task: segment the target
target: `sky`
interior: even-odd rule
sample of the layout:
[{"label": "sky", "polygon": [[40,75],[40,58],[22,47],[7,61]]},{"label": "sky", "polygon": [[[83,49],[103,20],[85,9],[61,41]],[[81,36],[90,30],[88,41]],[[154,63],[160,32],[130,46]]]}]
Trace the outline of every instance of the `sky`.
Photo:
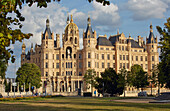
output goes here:
[{"label": "sky", "polygon": [[[137,36],[142,36],[145,41],[149,34],[149,27],[152,22],[153,27],[154,35],[160,38],[160,36],[156,29],[156,26],[164,27],[164,23],[166,22],[166,19],[170,17],[170,0],[110,0],[110,6],[103,6],[102,4],[98,3],[95,0],[89,4],[88,0],[62,0],[59,2],[53,2],[48,4],[47,8],[37,8],[36,3],[31,7],[29,7],[25,4],[21,10],[22,15],[25,17],[25,21],[21,23],[24,25],[21,30],[25,33],[31,33],[34,35],[28,40],[24,40],[26,47],[26,52],[30,49],[31,43],[36,44],[41,44],[41,33],[45,31],[46,24],[45,23],[46,19],[49,18],[51,31],[55,34],[60,34],[60,39],[61,41],[61,36],[65,29],[67,16],[72,14],[74,23],[76,23],[79,29],[80,48],[82,48],[83,40],[83,31],[85,31],[87,26],[87,19],[89,15],[91,19],[92,29],[97,31],[97,35],[102,35],[106,34],[108,36],[117,34],[117,30],[119,30],[119,33],[124,33],[127,38],[130,34],[132,38],[137,39]],[[6,77],[16,77],[15,72],[20,67],[21,61],[20,56],[22,52],[21,47],[23,43],[17,42],[14,44],[10,45],[10,49],[14,50],[14,55],[16,55],[16,62],[14,63],[9,62],[8,67],[6,74]]]}]

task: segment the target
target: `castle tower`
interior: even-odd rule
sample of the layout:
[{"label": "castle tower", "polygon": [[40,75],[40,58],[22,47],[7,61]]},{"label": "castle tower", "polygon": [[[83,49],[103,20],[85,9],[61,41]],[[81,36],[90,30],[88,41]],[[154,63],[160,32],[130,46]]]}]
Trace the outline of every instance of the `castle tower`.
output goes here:
[{"label": "castle tower", "polygon": [[62,38],[63,40],[62,39],[63,43],[63,47],[68,47],[66,46],[71,45],[75,47],[77,48],[75,49],[79,49],[79,30],[77,26],[73,21],[73,17],[71,14],[71,19],[69,22],[69,16],[67,19],[67,25],[65,29],[65,33],[64,33]]},{"label": "castle tower", "polygon": [[50,22],[48,18],[46,21],[46,28],[43,34],[42,35],[42,42],[43,48],[54,48],[54,35],[55,34],[51,33],[50,27],[49,23],[50,25],[49,21]]},{"label": "castle tower", "polygon": [[158,50],[157,46],[158,48],[158,43],[156,38],[154,36],[153,31],[153,27],[151,23],[150,27],[150,31],[149,38],[146,39],[146,43],[148,55],[147,61],[148,59],[148,71],[150,76],[151,72],[151,71],[154,67],[155,64],[156,66],[159,62],[159,57]]},{"label": "castle tower", "polygon": [[83,44],[84,48],[95,48],[97,44],[96,37],[97,35],[95,30],[93,33],[91,25],[91,21],[90,17],[88,17],[87,22],[87,27],[86,32],[83,32]]}]

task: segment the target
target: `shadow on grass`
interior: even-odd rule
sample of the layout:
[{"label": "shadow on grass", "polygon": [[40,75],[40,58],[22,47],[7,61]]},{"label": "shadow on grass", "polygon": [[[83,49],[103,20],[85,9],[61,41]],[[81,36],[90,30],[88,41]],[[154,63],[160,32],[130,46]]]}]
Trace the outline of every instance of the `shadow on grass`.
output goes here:
[{"label": "shadow on grass", "polygon": [[[96,109],[87,109],[89,108],[98,107],[96,106],[105,107],[114,107],[112,106],[118,107],[123,110],[125,108],[129,107],[131,109],[136,109],[140,108],[146,110],[151,110],[159,108],[161,109],[159,110],[170,109],[170,104],[158,104],[142,103],[128,103],[120,102],[110,101],[109,99],[107,100],[91,98],[57,98],[55,99],[48,99],[33,101],[35,100],[29,101],[23,101],[21,102],[34,103],[32,104],[41,103],[49,104],[64,105],[68,104],[70,105],[74,105],[87,107],[86,111],[87,110],[98,110]],[[103,110],[107,110],[109,109],[105,109]],[[78,109],[73,109],[76,110]]]},{"label": "shadow on grass", "polygon": [[84,109],[78,108],[80,109],[76,108],[61,107],[45,106],[40,106],[36,105],[38,106],[34,106],[27,104],[15,104],[1,103],[0,106],[0,111],[85,111],[89,110],[88,111],[92,110],[101,111],[112,111],[110,110],[115,111],[123,111],[125,110],[115,109],[89,109],[87,108],[88,109],[84,108],[86,109],[82,108]]}]

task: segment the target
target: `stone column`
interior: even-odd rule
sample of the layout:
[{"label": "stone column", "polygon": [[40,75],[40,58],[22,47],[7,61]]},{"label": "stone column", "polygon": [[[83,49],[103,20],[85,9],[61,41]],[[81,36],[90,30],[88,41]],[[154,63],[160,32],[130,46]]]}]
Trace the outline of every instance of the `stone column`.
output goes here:
[{"label": "stone column", "polygon": [[24,86],[24,93],[25,91],[25,82],[23,88]]},{"label": "stone column", "polygon": [[73,92],[73,80],[71,80],[71,92]]},{"label": "stone column", "polygon": [[55,79],[53,79],[53,83],[54,87],[53,85],[54,89],[53,92],[56,92],[56,84]]},{"label": "stone column", "polygon": [[65,85],[66,82],[64,80],[64,92],[66,92],[66,83]]},{"label": "stone column", "polygon": [[60,88],[59,85],[60,87],[59,83],[59,79],[57,79],[57,92],[60,92]]},{"label": "stone column", "polygon": [[74,81],[73,84],[73,91],[75,91],[75,82],[77,81]]},{"label": "stone column", "polygon": [[12,80],[11,78],[10,90],[11,93],[12,91]]},{"label": "stone column", "polygon": [[19,82],[17,82],[17,92],[19,92]]}]

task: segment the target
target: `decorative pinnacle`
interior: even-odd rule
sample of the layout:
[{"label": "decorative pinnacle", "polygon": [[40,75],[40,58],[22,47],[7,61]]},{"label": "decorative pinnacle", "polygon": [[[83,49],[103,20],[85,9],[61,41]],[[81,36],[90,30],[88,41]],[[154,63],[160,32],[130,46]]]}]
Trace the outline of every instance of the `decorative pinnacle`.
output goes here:
[{"label": "decorative pinnacle", "polygon": [[151,21],[150,28],[150,32],[153,32],[153,28],[152,23]]},{"label": "decorative pinnacle", "polygon": [[71,19],[70,21],[72,24],[73,20],[73,15],[71,13]]}]

